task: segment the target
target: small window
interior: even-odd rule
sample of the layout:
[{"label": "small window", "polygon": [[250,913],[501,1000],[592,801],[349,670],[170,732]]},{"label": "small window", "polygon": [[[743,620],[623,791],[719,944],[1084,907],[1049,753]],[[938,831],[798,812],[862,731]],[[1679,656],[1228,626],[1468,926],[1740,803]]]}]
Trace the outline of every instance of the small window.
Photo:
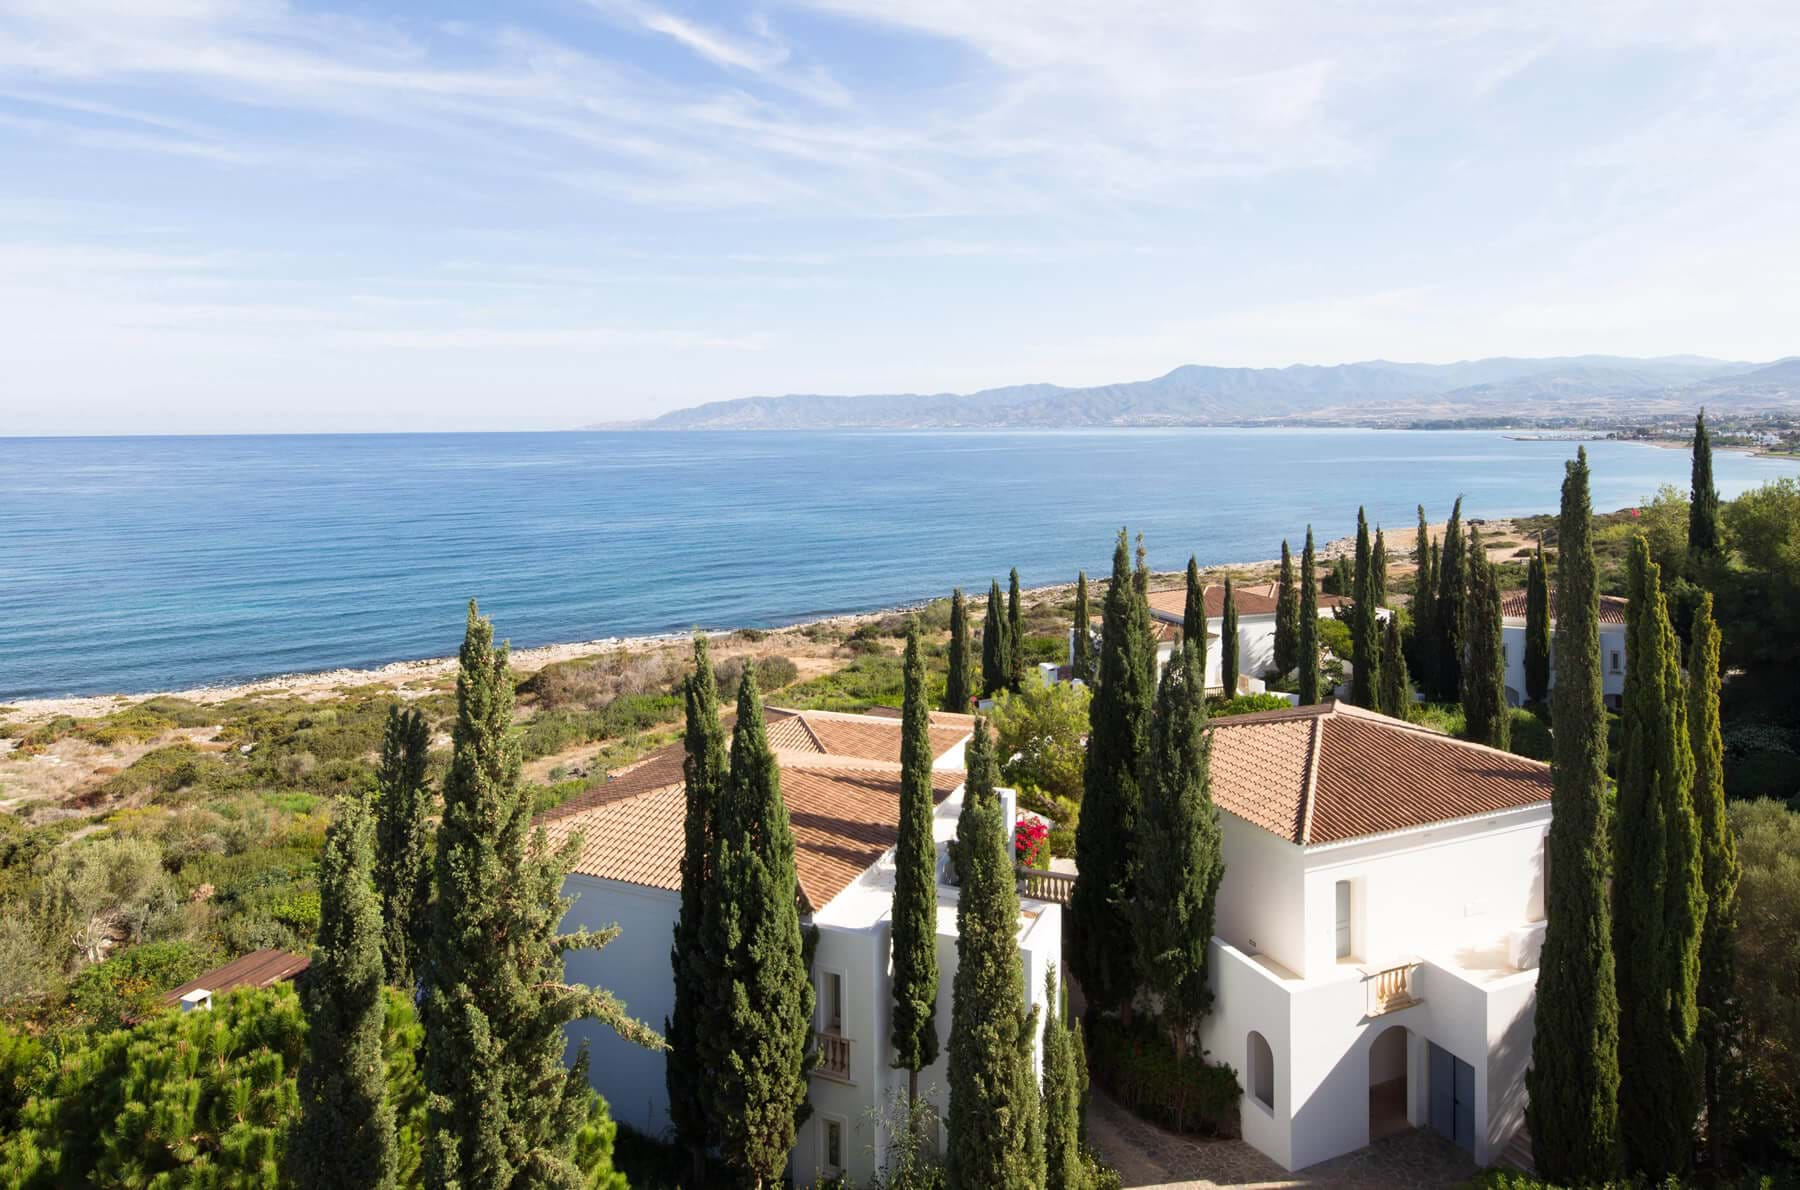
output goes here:
[{"label": "small window", "polygon": [[841,1036],[843,1029],[843,978],[839,972],[825,972],[822,981],[820,1003],[824,1031]]},{"label": "small window", "polygon": [[1509,663],[1509,646],[1503,642],[1502,647],[1502,660],[1504,665]]},{"label": "small window", "polygon": [[826,1118],[823,1122],[823,1172],[830,1176],[840,1175],[844,1169],[844,1126],[841,1120]]},{"label": "small window", "polygon": [[1621,653],[1616,650],[1610,652],[1610,671],[1615,674],[1621,673]]},{"label": "small window", "polygon": [[1248,1085],[1255,1100],[1270,1110],[1274,1110],[1274,1075],[1272,1050],[1266,1039],[1259,1032],[1253,1031],[1248,1034],[1247,1049]]},{"label": "small window", "polygon": [[1352,955],[1352,935],[1351,924],[1352,894],[1350,881],[1338,881],[1335,885],[1335,956],[1341,960]]}]

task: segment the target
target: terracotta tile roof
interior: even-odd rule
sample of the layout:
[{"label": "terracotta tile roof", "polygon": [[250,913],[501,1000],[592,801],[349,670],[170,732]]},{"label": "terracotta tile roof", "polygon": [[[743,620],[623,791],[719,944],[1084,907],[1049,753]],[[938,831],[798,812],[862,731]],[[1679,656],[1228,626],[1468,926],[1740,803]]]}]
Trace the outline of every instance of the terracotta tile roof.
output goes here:
[{"label": "terracotta tile roof", "polygon": [[1549,766],[1357,708],[1328,704],[1217,719],[1212,726],[1212,794],[1220,808],[1301,846],[1332,843],[1547,802],[1550,798]]},{"label": "terracotta tile roof", "polygon": [[[1599,600],[1599,623],[1625,625],[1628,600],[1619,596],[1600,595]],[[1527,612],[1527,594],[1524,588],[1502,593],[1502,613],[1505,618],[1525,619]],[[1550,606],[1554,615],[1555,592],[1553,587],[1550,591]]]},{"label": "terracotta tile roof", "polygon": [[[1179,612],[1174,619],[1166,619],[1153,615],[1151,622],[1152,633],[1158,644],[1173,644],[1181,639],[1180,617]],[[1096,616],[1091,618],[1091,624],[1095,632],[1099,633],[1103,626],[1103,617]],[[1219,639],[1219,632],[1209,630],[1209,639],[1215,640]]]},{"label": "terracotta tile roof", "polygon": [[189,992],[204,989],[218,995],[240,987],[263,988],[294,978],[310,967],[310,957],[276,949],[262,949],[247,954],[197,977],[164,994],[162,998],[165,1004],[176,1004]]},{"label": "terracotta tile roof", "polygon": [[[1179,623],[1184,616],[1186,601],[1185,587],[1150,592],[1147,597],[1153,616]],[[1263,594],[1263,587],[1252,585],[1234,589],[1234,601],[1239,615],[1274,615],[1277,601],[1270,595]],[[1224,591],[1222,584],[1208,584],[1204,589],[1206,614],[1209,619],[1223,617]]]},{"label": "terracotta tile roof", "polygon": [[[833,755],[899,762],[901,720],[889,717],[818,711],[793,712],[785,722],[770,724],[770,746]],[[929,733],[934,758],[941,757],[969,736],[973,729],[973,716],[946,716],[952,722],[942,722],[935,715]],[[791,742],[777,742],[777,728],[781,729],[782,740]]]}]

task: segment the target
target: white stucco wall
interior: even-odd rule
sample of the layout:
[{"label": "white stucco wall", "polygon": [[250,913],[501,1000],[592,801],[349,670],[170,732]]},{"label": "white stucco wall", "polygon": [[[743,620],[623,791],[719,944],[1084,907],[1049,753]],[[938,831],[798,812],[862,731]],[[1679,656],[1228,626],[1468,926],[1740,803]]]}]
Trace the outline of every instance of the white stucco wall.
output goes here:
[{"label": "white stucco wall", "polygon": [[[1624,625],[1602,624],[1600,628],[1600,649],[1602,676],[1602,689],[1610,704],[1622,696],[1627,657]],[[1509,618],[1503,622],[1503,644],[1505,651],[1505,680],[1509,702],[1513,705],[1523,705],[1526,687],[1524,665],[1526,650],[1525,624],[1522,618]],[[1555,686],[1555,667],[1553,654],[1550,686]],[[1614,665],[1615,655],[1619,664]]]},{"label": "white stucco wall", "polygon": [[1215,934],[1247,954],[1264,953],[1298,974],[1303,974],[1305,940],[1303,863],[1301,849],[1229,813],[1220,812],[1222,847],[1226,867],[1215,908]]}]

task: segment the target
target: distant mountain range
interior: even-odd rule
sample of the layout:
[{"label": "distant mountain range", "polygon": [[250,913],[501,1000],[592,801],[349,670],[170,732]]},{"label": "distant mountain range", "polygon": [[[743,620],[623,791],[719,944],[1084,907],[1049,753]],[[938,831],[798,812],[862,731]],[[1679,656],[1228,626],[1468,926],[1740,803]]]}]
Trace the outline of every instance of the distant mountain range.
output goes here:
[{"label": "distant mountain range", "polygon": [[1501,357],[1439,365],[1372,361],[1329,366],[1298,365],[1260,369],[1185,365],[1154,379],[1078,388],[1039,383],[960,394],[811,395],[758,396],[707,403],[613,428],[656,430],[718,429],[1047,428],[1297,423],[1383,425],[1488,417],[1531,419],[1608,417],[1687,411],[1703,404],[1725,413],[1800,407],[1800,356],[1760,364],[1683,355],[1647,359],[1583,356],[1534,359]]}]

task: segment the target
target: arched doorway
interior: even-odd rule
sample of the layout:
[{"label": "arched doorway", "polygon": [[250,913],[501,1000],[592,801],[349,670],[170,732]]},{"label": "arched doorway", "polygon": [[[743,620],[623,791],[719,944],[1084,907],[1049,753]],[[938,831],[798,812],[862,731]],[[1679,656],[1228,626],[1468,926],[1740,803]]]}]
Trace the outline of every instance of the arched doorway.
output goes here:
[{"label": "arched doorway", "polygon": [[1378,1035],[1369,1049],[1369,1139],[1373,1142],[1408,1128],[1408,1031],[1404,1026],[1392,1025]]}]

